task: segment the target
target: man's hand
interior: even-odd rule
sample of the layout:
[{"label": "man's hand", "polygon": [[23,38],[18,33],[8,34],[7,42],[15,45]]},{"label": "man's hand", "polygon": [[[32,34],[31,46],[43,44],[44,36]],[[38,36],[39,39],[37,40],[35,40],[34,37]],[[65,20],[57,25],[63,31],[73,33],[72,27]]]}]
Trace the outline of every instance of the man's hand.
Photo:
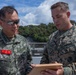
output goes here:
[{"label": "man's hand", "polygon": [[63,75],[63,70],[64,72],[63,67],[59,68],[57,70],[53,70],[47,69],[43,71],[41,71],[41,74],[44,75]]}]

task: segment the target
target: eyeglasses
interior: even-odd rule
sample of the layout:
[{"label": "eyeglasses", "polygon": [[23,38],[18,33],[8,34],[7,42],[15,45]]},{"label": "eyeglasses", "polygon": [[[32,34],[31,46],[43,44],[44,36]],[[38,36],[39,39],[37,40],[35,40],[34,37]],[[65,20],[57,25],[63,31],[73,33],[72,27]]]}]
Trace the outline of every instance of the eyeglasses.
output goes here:
[{"label": "eyeglasses", "polygon": [[9,25],[19,24],[19,18],[18,20],[9,21],[5,22]]},{"label": "eyeglasses", "polygon": [[19,21],[19,19],[15,20],[13,20],[5,21],[4,19],[0,18],[1,20],[5,22],[9,25],[19,24],[20,19]]}]

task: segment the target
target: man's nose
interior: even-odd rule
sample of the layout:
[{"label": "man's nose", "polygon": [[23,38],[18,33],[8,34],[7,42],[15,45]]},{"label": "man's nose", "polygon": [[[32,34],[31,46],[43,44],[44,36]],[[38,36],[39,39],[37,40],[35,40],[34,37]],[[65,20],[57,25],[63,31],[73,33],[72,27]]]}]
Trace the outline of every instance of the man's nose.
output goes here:
[{"label": "man's nose", "polygon": [[14,23],[14,24],[11,26],[16,27],[19,25]]}]

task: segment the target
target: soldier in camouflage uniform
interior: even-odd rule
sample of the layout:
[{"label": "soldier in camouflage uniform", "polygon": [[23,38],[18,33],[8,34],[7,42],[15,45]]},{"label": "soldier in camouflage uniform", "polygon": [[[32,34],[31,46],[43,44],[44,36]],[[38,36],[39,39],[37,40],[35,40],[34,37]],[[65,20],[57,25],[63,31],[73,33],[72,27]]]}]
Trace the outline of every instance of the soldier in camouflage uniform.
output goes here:
[{"label": "soldier in camouflage uniform", "polygon": [[19,22],[18,13],[16,9],[14,7],[10,6],[7,6],[3,7],[0,11],[0,24],[2,27],[2,29],[0,31],[0,75],[27,75],[31,69],[30,63],[31,61],[31,54],[27,40],[22,36],[18,34]]},{"label": "soldier in camouflage uniform", "polygon": [[58,30],[54,32],[54,33],[50,35],[49,40],[47,43],[47,44],[44,50],[43,56],[41,60],[41,64],[46,63],[52,63],[56,62],[61,63],[63,64],[64,70],[63,68],[56,70],[58,71],[54,71],[48,70],[47,72],[43,71],[43,75],[74,75],[76,74],[75,70],[76,54],[76,26],[71,24],[69,17],[70,17],[70,13],[69,8],[67,3],[63,2],[59,2],[51,6],[51,10],[54,23],[56,26]]}]

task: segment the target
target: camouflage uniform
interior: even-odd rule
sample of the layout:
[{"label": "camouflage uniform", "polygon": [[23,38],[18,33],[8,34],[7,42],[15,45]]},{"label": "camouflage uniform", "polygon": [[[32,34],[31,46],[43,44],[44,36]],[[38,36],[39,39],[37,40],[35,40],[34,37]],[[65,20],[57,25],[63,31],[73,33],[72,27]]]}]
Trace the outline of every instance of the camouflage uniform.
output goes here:
[{"label": "camouflage uniform", "polygon": [[[29,64],[31,61],[31,55],[29,47],[25,38],[20,35],[17,34],[15,37],[10,40],[11,39],[7,39],[9,38],[1,31],[0,32],[0,75],[26,75],[31,69],[30,64]],[[2,54],[1,51],[2,50],[10,50],[12,53],[10,55],[6,54]]]},{"label": "camouflage uniform", "polygon": [[[74,25],[73,24],[72,28],[68,29],[70,30],[64,31],[60,31],[58,30],[51,35],[48,42],[47,43],[46,48],[45,46],[43,56],[40,63],[42,64],[43,63],[51,63],[56,61],[60,63],[62,63],[65,68],[64,67],[64,72],[65,74],[63,75],[70,75],[68,71],[70,71],[71,69],[71,72],[73,68],[73,71],[75,71],[75,64],[72,63],[76,62],[76,26]],[[65,73],[68,72],[67,74]],[[70,66],[71,68],[69,68]]]}]

